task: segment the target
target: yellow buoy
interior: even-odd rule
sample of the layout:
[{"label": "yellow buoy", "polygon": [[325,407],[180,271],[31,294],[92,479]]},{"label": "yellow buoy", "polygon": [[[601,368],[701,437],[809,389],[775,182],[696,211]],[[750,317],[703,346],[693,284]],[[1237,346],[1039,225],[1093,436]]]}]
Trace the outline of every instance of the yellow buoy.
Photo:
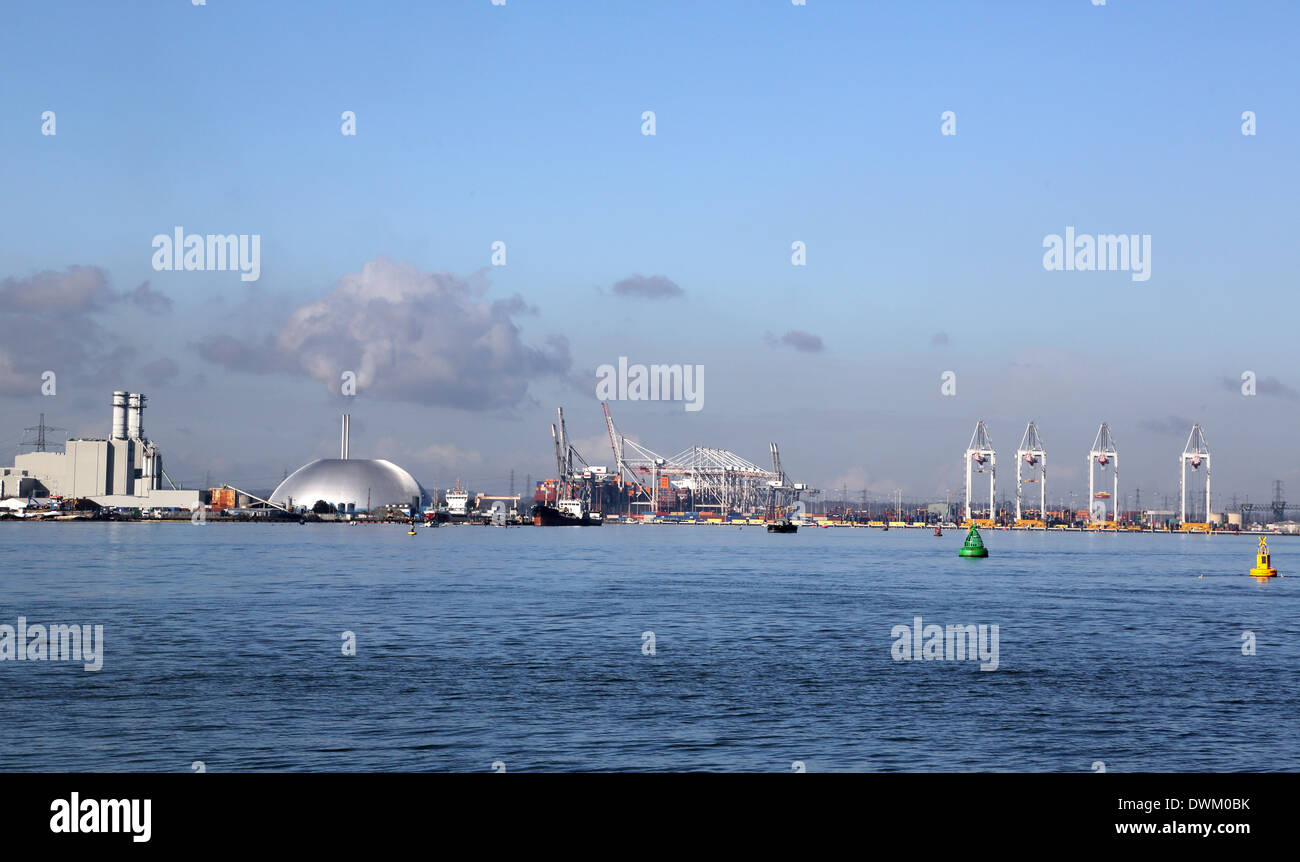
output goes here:
[{"label": "yellow buoy", "polygon": [[1250,570],[1250,575],[1257,578],[1266,578],[1279,576],[1277,570],[1271,566],[1271,557],[1265,540],[1262,536],[1259,541],[1259,546],[1257,554],[1257,563],[1255,567]]}]

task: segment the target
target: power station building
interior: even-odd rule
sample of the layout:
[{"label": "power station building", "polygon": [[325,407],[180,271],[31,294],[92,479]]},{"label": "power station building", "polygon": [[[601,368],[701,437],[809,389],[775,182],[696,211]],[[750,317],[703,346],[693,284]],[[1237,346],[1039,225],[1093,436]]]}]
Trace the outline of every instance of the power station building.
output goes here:
[{"label": "power station building", "polygon": [[[197,508],[201,502],[201,491],[177,489],[163,470],[161,450],[144,435],[143,412],[147,405],[147,395],[115,390],[112,399],[112,429],[110,438],[81,438],[68,440],[63,452],[39,451],[16,455],[13,468],[0,468],[0,499],[10,497],[59,497],[89,499],[102,506],[142,508],[147,507]],[[163,488],[164,479],[171,488]]]}]

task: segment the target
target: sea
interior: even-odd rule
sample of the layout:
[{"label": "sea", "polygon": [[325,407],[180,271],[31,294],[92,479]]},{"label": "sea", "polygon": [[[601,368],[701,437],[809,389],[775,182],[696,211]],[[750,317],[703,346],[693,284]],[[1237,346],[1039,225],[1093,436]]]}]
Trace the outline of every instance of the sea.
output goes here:
[{"label": "sea", "polygon": [[[1195,772],[1300,771],[1300,538],[1272,538],[1273,564],[1284,576],[1261,582],[1246,575],[1255,562],[1255,537],[984,531],[988,559],[961,559],[962,531],[831,528],[770,535],[760,526],[609,525],[599,528],[445,526],[408,535],[406,526],[185,523],[10,523],[0,525],[0,654],[5,625],[14,631],[0,667],[0,771],[178,772],[536,772],[569,771],[870,772]],[[17,660],[19,617],[27,625],[103,627],[98,671],[63,654]]]}]

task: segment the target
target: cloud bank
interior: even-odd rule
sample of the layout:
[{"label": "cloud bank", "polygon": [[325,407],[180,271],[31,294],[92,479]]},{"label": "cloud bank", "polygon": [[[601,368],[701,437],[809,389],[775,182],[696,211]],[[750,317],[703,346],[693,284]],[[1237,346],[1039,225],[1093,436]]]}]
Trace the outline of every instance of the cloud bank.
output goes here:
[{"label": "cloud bank", "polygon": [[262,341],[215,333],[197,344],[201,358],[237,371],[301,374],[323,383],[331,392],[340,394],[345,371],[356,374],[357,394],[388,400],[472,410],[511,408],[525,399],[531,382],[567,373],[571,363],[568,341],[559,335],[547,338],[542,346],[524,344],[515,318],[530,311],[520,297],[487,302],[476,285],[446,272],[428,273],[382,256],[366,263],[360,272],[343,276],[329,296],[295,309],[274,334]]},{"label": "cloud bank", "polygon": [[74,380],[88,380],[97,383],[114,375],[120,361],[134,352],[128,346],[110,337],[109,332],[96,320],[117,298],[110,288],[106,271],[96,266],[69,266],[62,271],[46,270],[24,279],[6,278],[0,281],[0,307],[4,310],[5,336],[0,342],[0,395],[12,396],[33,395],[41,391],[43,371],[54,370],[59,386]]}]

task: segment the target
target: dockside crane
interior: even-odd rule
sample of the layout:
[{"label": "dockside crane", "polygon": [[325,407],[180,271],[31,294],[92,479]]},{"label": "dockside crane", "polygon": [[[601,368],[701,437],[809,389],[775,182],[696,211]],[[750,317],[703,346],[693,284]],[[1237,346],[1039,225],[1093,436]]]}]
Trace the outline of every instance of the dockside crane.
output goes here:
[{"label": "dockside crane", "polygon": [[644,507],[647,512],[659,512],[664,502],[680,502],[683,495],[690,495],[685,506],[693,511],[715,510],[721,517],[733,512],[754,513],[772,505],[778,488],[817,493],[800,485],[792,485],[779,472],[767,469],[725,449],[693,445],[671,457],[666,457],[619,433],[611,418],[608,404],[602,404],[613,453],[621,479],[637,489],[628,499],[629,513],[635,507]]},{"label": "dockside crane", "polygon": [[772,506],[775,514],[781,514],[799,502],[801,497],[806,494],[812,496],[819,494],[819,490],[807,487],[804,483],[790,483],[781,463],[779,447],[775,441],[769,443],[772,460],[772,472],[776,478],[768,482],[772,492]]},{"label": "dockside crane", "polygon": [[615,461],[615,474],[621,482],[630,482],[635,488],[637,493],[628,497],[627,513],[631,515],[632,497],[638,495],[643,499],[649,500],[654,498],[654,494],[638,477],[634,471],[628,468],[624,455],[624,442],[622,436],[618,433],[607,402],[601,403]]},{"label": "dockside crane", "polygon": [[[557,408],[557,424],[552,424],[552,431],[555,444],[557,475],[560,484],[557,493],[571,498],[579,495],[585,504],[589,505],[593,502],[592,484],[594,480],[591,474],[590,466],[572,444],[569,438],[562,408]],[[580,489],[577,495],[574,489]]]},{"label": "dockside crane", "polygon": [[788,484],[786,475],[781,467],[779,448],[777,442],[769,442],[772,465],[772,473],[777,477],[769,482],[772,496],[771,507],[771,516],[787,515],[787,510],[793,502],[792,495],[793,489]]},{"label": "dockside crane", "polygon": [[773,467],[773,472],[778,476],[777,481],[780,486],[784,486],[786,482],[786,476],[781,466],[779,448],[777,442],[771,442],[770,445]]}]

